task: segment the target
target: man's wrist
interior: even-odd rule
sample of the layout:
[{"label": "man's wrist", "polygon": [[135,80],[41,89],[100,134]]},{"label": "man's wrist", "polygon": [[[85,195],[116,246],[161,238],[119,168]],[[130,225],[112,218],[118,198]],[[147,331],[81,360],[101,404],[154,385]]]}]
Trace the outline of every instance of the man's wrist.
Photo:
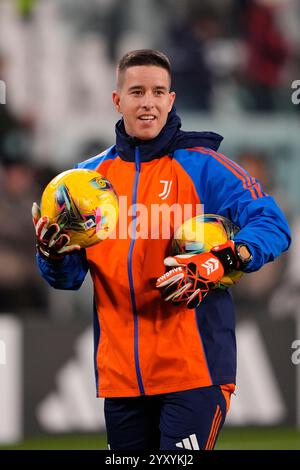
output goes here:
[{"label": "man's wrist", "polygon": [[253,257],[249,249],[246,244],[242,243],[236,243],[235,246],[235,250],[238,258],[241,264],[241,267],[245,267],[253,258]]}]

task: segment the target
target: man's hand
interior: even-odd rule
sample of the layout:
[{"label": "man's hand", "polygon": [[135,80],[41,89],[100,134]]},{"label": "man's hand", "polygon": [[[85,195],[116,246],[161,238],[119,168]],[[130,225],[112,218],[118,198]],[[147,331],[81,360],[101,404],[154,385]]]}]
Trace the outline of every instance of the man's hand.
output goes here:
[{"label": "man's hand", "polygon": [[229,241],[224,244],[215,247],[209,252],[191,255],[181,255],[165,258],[164,263],[167,266],[172,267],[172,269],[159,278],[156,283],[156,287],[161,289],[162,297],[167,301],[169,300],[176,304],[186,302],[188,308],[194,308],[199,305],[202,300],[207,294],[225,274],[239,268],[239,261],[235,251],[234,242]]},{"label": "man's hand", "polygon": [[32,218],[35,229],[37,245],[37,248],[41,255],[48,259],[57,260],[62,259],[66,254],[70,254],[71,252],[80,250],[82,248],[78,245],[70,245],[70,238],[68,234],[61,233],[59,225],[55,223],[50,224],[48,216],[41,217],[40,208],[34,201],[32,208]]}]

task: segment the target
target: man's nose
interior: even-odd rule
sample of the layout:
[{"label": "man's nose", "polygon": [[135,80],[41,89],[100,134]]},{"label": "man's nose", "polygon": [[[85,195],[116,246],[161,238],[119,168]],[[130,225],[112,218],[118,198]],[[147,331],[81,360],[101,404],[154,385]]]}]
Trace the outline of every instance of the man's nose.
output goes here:
[{"label": "man's nose", "polygon": [[151,92],[144,94],[142,102],[142,106],[147,109],[151,109],[154,105],[153,96]]}]

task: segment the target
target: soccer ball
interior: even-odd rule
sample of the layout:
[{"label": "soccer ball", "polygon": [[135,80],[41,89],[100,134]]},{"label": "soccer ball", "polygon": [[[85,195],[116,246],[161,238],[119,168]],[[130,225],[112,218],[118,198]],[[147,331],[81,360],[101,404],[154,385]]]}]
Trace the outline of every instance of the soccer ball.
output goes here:
[{"label": "soccer ball", "polygon": [[[213,247],[224,243],[228,240],[232,239],[239,230],[239,228],[226,218],[215,214],[203,214],[187,220],[176,230],[172,241],[171,250],[171,255],[190,254],[195,254],[210,251]],[[236,283],[242,276],[244,272],[238,271],[233,271],[228,274],[224,275],[221,280],[217,283],[216,287],[221,288],[227,288]]]},{"label": "soccer ball", "polygon": [[107,238],[114,230],[116,226],[118,218],[118,199],[115,191],[112,185],[107,179],[97,172],[93,170],[83,169],[73,169],[61,173],[54,178],[46,187],[42,195],[41,204],[41,216],[48,216],[51,223],[57,223],[63,233],[67,233],[70,237],[70,244],[77,244],[84,248],[89,247]]}]

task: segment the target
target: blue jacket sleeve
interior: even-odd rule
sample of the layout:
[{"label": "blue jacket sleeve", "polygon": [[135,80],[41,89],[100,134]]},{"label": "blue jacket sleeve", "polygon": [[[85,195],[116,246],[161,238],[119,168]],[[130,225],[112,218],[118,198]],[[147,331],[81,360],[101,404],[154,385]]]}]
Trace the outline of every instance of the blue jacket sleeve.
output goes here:
[{"label": "blue jacket sleeve", "polygon": [[235,238],[235,242],[241,242],[247,245],[253,257],[250,263],[246,266],[245,271],[250,272],[257,270],[266,263],[272,261],[288,248],[291,242],[291,235],[287,220],[274,199],[263,191],[258,181],[237,165],[227,159],[223,161],[212,157],[209,164],[207,181],[203,191],[202,200],[205,205],[205,212],[223,215],[233,221],[240,229]]},{"label": "blue jacket sleeve", "polygon": [[83,249],[78,252],[73,253],[65,256],[62,260],[54,261],[44,259],[41,255],[37,254],[36,256],[39,269],[42,277],[53,287],[57,289],[68,290],[75,290],[79,289],[84,280],[89,268],[84,249]]},{"label": "blue jacket sleeve", "polygon": [[241,242],[247,245],[253,257],[244,270],[250,272],[258,270],[263,264],[272,261],[288,248],[291,242],[291,235],[288,223],[283,213],[273,198],[265,193],[256,179],[252,177],[241,167],[226,157],[215,152],[193,153],[189,159],[189,164],[183,160],[185,169],[193,180],[202,204],[204,204],[204,212],[218,214],[228,218],[241,229],[235,236],[235,242]]}]

